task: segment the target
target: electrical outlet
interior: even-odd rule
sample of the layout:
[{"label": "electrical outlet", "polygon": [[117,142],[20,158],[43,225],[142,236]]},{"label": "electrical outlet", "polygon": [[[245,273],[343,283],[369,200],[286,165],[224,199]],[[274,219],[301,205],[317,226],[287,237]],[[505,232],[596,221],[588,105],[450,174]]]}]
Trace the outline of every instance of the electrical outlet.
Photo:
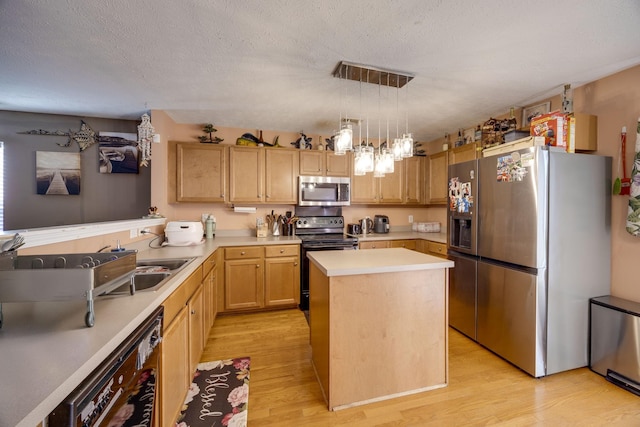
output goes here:
[{"label": "electrical outlet", "polygon": [[413,223],[414,222],[413,215],[409,215],[408,217],[408,221],[409,223]]},{"label": "electrical outlet", "polygon": [[145,235],[151,232],[150,228],[146,227],[145,228],[139,229],[138,232],[139,235]]},{"label": "electrical outlet", "polygon": [[138,229],[130,229],[130,238],[134,238],[138,237]]}]

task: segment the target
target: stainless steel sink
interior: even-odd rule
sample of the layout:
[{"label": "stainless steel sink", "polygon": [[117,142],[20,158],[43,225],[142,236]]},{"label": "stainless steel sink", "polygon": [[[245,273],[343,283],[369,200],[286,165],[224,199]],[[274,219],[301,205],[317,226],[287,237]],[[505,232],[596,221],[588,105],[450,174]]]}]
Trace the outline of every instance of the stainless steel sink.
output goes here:
[{"label": "stainless steel sink", "polygon": [[145,292],[150,292],[155,291],[162,287],[171,276],[182,269],[188,264],[196,258],[172,258],[170,259],[158,259],[136,260],[136,268],[132,275],[127,279],[123,281],[121,285],[102,295],[130,295],[138,291]]},{"label": "stainless steel sink", "polygon": [[134,273],[129,280],[124,281],[121,285],[105,295],[129,295],[133,292],[144,291],[154,291],[158,289],[171,277],[172,273],[168,272],[154,272],[150,273]]},{"label": "stainless steel sink", "polygon": [[140,270],[145,267],[150,270],[154,267],[158,267],[158,270],[165,268],[170,271],[174,272],[179,270],[185,267],[185,266],[196,258],[174,258],[172,259],[161,259],[139,260],[136,263],[138,270]]}]

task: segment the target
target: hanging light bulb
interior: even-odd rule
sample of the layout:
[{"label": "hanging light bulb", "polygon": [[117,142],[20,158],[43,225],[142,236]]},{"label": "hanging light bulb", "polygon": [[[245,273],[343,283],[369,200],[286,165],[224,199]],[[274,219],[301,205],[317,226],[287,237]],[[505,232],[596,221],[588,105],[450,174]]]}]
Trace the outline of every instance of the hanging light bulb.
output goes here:
[{"label": "hanging light bulb", "polygon": [[394,173],[395,168],[394,167],[394,157],[393,153],[389,150],[384,148],[383,153],[383,167],[384,173]]},{"label": "hanging light bulb", "polygon": [[408,93],[408,88],[406,88],[406,97],[405,101],[406,111],[405,134],[403,134],[402,141],[402,152],[401,156],[404,158],[411,157],[413,156],[413,146],[414,142],[411,134],[408,130],[408,116],[409,112]]},{"label": "hanging light bulb", "polygon": [[384,158],[382,154],[381,139],[381,100],[380,85],[380,81],[378,81],[378,145],[378,152],[374,156],[374,169],[373,173],[375,177],[381,178],[385,176],[384,169]]},{"label": "hanging light bulb", "polygon": [[336,134],[335,151],[335,155],[345,155],[347,151],[352,151],[352,144],[353,132],[351,123],[345,123],[342,127],[340,131]]},{"label": "hanging light bulb", "polygon": [[403,158],[412,157],[413,153],[413,149],[414,141],[411,133],[405,133],[407,134],[403,134],[401,141],[401,157]]},{"label": "hanging light bulb", "polygon": [[357,176],[362,176],[366,174],[366,172],[364,169],[364,164],[362,150],[362,145],[359,145],[354,148],[354,175]]},{"label": "hanging light bulb", "polygon": [[392,148],[393,156],[395,161],[400,161],[403,159],[402,152],[402,140],[399,136],[399,79],[397,76],[396,83],[397,83],[396,88],[396,137],[394,140]]},{"label": "hanging light bulb", "polygon": [[[347,151],[352,151],[352,139],[353,135],[352,126],[346,118],[346,113],[345,116],[346,123],[341,123],[343,122],[342,115],[342,108],[344,105],[344,100],[341,96],[340,121],[340,129],[335,139],[334,150],[335,155],[345,155]],[[345,77],[345,99],[347,95],[347,91],[346,76]],[[341,68],[339,76],[341,80],[343,77]],[[345,71],[348,76],[348,65]]]}]

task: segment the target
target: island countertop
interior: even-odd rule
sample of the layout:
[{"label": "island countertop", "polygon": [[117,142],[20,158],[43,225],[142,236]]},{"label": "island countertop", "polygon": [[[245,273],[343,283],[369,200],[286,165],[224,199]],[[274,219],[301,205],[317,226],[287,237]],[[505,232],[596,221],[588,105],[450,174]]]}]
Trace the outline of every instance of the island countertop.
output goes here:
[{"label": "island countertop", "polygon": [[351,251],[336,250],[332,251],[314,251],[307,253],[308,257],[327,277],[379,273],[401,272],[433,269],[452,268],[454,265],[453,261],[403,248],[385,248],[381,249],[363,249]]}]

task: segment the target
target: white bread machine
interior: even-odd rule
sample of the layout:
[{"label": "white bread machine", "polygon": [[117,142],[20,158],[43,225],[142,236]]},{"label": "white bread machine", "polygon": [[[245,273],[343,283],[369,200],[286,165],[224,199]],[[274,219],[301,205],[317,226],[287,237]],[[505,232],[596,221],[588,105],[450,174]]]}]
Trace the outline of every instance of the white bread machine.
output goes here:
[{"label": "white bread machine", "polygon": [[204,232],[202,223],[198,221],[171,221],[167,223],[165,230],[166,244],[169,246],[187,246],[201,244],[203,241],[203,236]]}]

